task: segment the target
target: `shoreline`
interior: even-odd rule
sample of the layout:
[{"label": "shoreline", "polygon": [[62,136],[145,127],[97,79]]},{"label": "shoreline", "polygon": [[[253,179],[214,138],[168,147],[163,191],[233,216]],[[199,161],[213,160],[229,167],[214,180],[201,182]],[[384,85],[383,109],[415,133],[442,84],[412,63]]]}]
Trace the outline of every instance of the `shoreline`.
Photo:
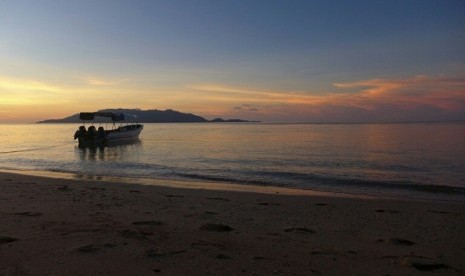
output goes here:
[{"label": "shoreline", "polygon": [[461,198],[455,198],[439,197],[437,193],[431,193],[437,197],[410,196],[394,194],[374,193],[363,193],[340,191],[309,189],[304,189],[295,187],[291,188],[285,187],[248,184],[221,182],[194,180],[181,180],[157,178],[142,178],[128,177],[83,175],[74,173],[56,172],[33,170],[22,170],[0,169],[0,173],[24,175],[48,178],[68,180],[79,180],[114,183],[123,183],[135,185],[139,185],[156,186],[189,189],[212,190],[238,192],[248,192],[260,194],[276,194],[306,196],[315,196],[334,197],[379,200],[390,200],[419,201],[445,203],[454,203],[461,204],[465,203],[465,199]]},{"label": "shoreline", "polygon": [[422,275],[427,271],[440,275],[459,275],[465,272],[465,207],[464,203],[456,203],[337,197],[318,195],[294,195],[198,189],[110,182],[49,178],[0,172],[0,275],[129,275],[197,275],[214,274],[231,275],[272,274],[319,275],[360,274],[367,275]]},{"label": "shoreline", "polygon": [[261,194],[275,194],[301,196],[312,196],[333,197],[350,198],[373,199],[388,199],[393,198],[388,196],[368,195],[362,194],[326,191],[306,189],[280,187],[274,186],[265,186],[220,182],[193,180],[154,179],[127,177],[97,176],[85,175],[79,175],[72,173],[53,172],[26,170],[12,170],[0,169],[0,174],[22,175],[27,176],[76,181],[84,181],[108,183],[114,183],[149,186],[198,190],[205,190],[231,192],[243,192]]}]

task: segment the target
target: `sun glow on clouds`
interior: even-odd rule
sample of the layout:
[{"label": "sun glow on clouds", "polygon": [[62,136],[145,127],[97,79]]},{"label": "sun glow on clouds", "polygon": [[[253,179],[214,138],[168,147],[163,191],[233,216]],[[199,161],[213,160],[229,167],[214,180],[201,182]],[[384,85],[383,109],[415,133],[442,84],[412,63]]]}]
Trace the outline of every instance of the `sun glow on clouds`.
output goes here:
[{"label": "sun glow on clouds", "polygon": [[427,105],[450,111],[459,110],[464,108],[463,102],[465,99],[465,79],[461,78],[435,77],[437,78],[420,75],[409,79],[393,80],[376,79],[370,80],[347,83],[339,83],[333,84],[339,88],[359,88],[361,89],[357,96],[354,100],[363,101],[372,105],[389,103],[404,106]]},{"label": "sun glow on clouds", "polygon": [[267,122],[330,122],[434,120],[465,120],[465,77],[445,77],[417,76],[399,79],[386,79],[380,78],[349,82],[334,83],[334,90],[326,93],[314,93],[310,91],[301,91],[297,92],[264,90],[229,86],[218,84],[202,84],[165,88],[160,88],[153,84],[139,84],[137,80],[125,79],[112,79],[92,76],[68,78],[55,83],[30,79],[23,79],[4,76],[0,76],[0,122],[29,122],[43,119],[64,117],[80,111],[91,111],[106,108],[120,107],[124,108],[163,109],[171,108],[186,112],[191,112],[210,118],[221,116],[223,117],[259,120]]},{"label": "sun glow on clouds", "polygon": [[12,78],[0,77],[0,87],[4,89],[12,90],[33,91],[45,91],[56,92],[60,91],[60,89],[56,87],[40,82],[32,80],[28,80],[16,79]]},{"label": "sun glow on clouds", "polygon": [[465,78],[416,76],[411,78],[397,79],[374,79],[342,83],[335,83],[336,92],[314,95],[310,92],[291,93],[284,91],[263,91],[255,89],[236,88],[218,85],[196,85],[189,88],[204,93],[204,98],[233,105],[253,103],[258,108],[254,108],[255,113],[244,113],[245,109],[233,107],[228,114],[236,116],[243,114],[254,116],[253,119],[284,121],[382,121],[425,120],[465,120]]},{"label": "sun glow on clouds", "polygon": [[60,101],[60,97],[56,97],[63,91],[60,87],[33,80],[28,80],[5,77],[0,77],[0,105],[17,105],[15,106],[38,104],[51,104],[49,103]]},{"label": "sun glow on clouds", "polygon": [[103,79],[98,77],[92,76],[87,76],[85,77],[74,77],[78,80],[86,84],[94,86],[113,86],[122,84],[129,81],[131,80],[129,78],[125,79],[119,79],[113,80]]},{"label": "sun glow on clouds", "polygon": [[110,104],[114,106],[127,99],[127,93],[124,93],[118,85],[122,81],[103,81],[96,78],[70,78],[63,81],[54,83],[22,78],[17,78],[6,76],[0,76],[0,109],[1,111],[0,122],[30,122],[48,118],[58,118],[70,115],[77,112],[82,108],[84,110],[90,110],[107,107]]},{"label": "sun glow on clouds", "polygon": [[277,103],[284,104],[282,103],[297,104],[315,104],[321,101],[321,97],[292,92],[264,91],[252,89],[240,88],[236,88],[218,85],[206,84],[208,85],[195,85],[187,87],[193,90],[204,92],[204,97],[207,99],[221,100],[231,102],[245,102],[268,103]]}]

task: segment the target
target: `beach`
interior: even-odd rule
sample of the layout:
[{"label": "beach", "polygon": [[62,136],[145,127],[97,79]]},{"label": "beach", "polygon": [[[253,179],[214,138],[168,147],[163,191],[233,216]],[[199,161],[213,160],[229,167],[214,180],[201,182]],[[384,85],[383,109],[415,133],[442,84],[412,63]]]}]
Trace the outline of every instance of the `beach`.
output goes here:
[{"label": "beach", "polygon": [[465,203],[334,196],[250,192],[214,189],[192,189],[87,180],[60,179],[7,173],[0,173],[0,275],[274,275],[462,275],[465,271]]}]

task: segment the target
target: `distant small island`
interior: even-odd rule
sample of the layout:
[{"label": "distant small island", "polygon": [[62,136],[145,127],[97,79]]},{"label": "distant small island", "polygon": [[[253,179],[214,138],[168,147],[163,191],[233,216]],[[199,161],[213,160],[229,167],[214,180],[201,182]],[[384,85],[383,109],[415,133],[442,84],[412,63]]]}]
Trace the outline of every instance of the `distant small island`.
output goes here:
[{"label": "distant small island", "polygon": [[[103,109],[96,112],[102,112],[125,113],[135,115],[138,117],[138,121],[142,123],[173,123],[177,122],[181,123],[202,122],[212,122],[216,123],[233,122],[259,122],[257,121],[251,121],[239,119],[227,119],[217,118],[210,121],[200,116],[194,114],[188,113],[184,113],[170,109],[164,110],[159,110],[155,109],[151,110],[131,109],[125,109],[120,108],[116,109]],[[41,121],[35,123],[78,123],[82,121],[79,118],[79,114],[75,114],[61,119],[49,119]],[[102,118],[102,121],[105,121],[105,118]]]}]

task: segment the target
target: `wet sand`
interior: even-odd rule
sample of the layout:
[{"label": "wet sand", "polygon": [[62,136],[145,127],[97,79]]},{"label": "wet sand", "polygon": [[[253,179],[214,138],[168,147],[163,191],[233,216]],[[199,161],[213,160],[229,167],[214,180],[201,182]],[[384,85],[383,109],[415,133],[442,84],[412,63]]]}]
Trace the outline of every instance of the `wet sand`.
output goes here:
[{"label": "wet sand", "polygon": [[465,268],[465,203],[455,203],[292,195],[161,187],[97,181],[60,179],[0,173],[0,275],[274,275],[464,275]]}]

